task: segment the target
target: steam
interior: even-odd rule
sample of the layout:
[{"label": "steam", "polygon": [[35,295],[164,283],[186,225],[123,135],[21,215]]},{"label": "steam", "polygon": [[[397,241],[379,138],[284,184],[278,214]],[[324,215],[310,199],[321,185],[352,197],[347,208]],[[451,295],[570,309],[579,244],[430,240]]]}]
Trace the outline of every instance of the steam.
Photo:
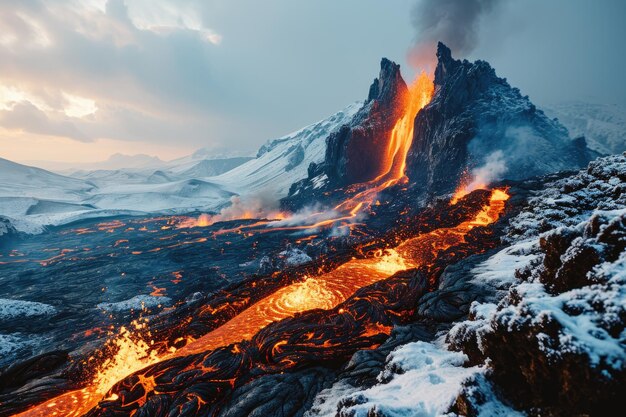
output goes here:
[{"label": "steam", "polygon": [[243,196],[233,196],[230,200],[230,205],[222,209],[219,214],[214,215],[206,214],[202,214],[197,218],[186,218],[176,225],[179,228],[198,227],[206,227],[218,222],[225,221],[247,219],[258,219],[265,218],[270,219],[283,218],[284,214],[280,211],[276,200],[266,197],[262,194],[257,195]]},{"label": "steam", "polygon": [[466,194],[478,189],[484,188],[496,180],[500,179],[507,170],[504,154],[500,149],[492,153],[485,158],[485,164],[472,170],[472,180],[465,188]]},{"label": "steam", "polygon": [[420,0],[414,7],[412,13],[412,23],[416,31],[415,42],[408,55],[409,63],[415,67],[421,68],[432,69],[436,43],[441,40],[457,54],[465,56],[472,52],[478,44],[478,29],[482,18],[492,12],[502,0]]},{"label": "steam", "polygon": [[283,219],[268,224],[268,227],[279,228],[285,228],[302,226],[307,227],[302,230],[302,234],[308,234],[317,233],[319,227],[331,227],[330,236],[334,237],[339,236],[345,236],[349,234],[350,226],[362,220],[364,214],[359,212],[354,215],[349,215],[343,214],[333,209],[327,209],[316,203],[316,205],[305,207],[294,213],[290,214]]},{"label": "steam", "polygon": [[239,219],[262,218],[271,218],[282,217],[276,200],[260,195],[251,195],[247,196],[235,196],[231,197],[231,205],[221,210],[219,215],[214,216],[214,222],[219,221],[223,221]]}]

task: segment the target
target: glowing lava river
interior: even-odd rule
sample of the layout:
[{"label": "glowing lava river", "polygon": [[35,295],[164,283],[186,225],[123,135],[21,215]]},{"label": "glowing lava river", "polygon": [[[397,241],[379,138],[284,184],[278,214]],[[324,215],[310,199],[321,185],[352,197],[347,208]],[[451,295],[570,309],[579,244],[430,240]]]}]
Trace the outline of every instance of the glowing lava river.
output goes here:
[{"label": "glowing lava river", "polygon": [[[433,81],[423,73],[409,88],[381,159],[380,169],[372,179],[349,188],[344,199],[331,210],[304,216],[280,213],[281,220],[242,220],[226,227],[216,222],[228,218],[185,218],[118,219],[53,231],[47,238],[48,248],[31,239],[8,253],[0,253],[0,267],[6,272],[0,280],[8,294],[31,281],[25,296],[34,301],[74,307],[57,313],[36,325],[49,332],[40,352],[61,346],[80,355],[69,359],[62,377],[68,384],[46,391],[46,395],[27,398],[15,406],[19,416],[118,416],[215,415],[226,397],[238,387],[263,375],[278,374],[312,364],[338,365],[359,350],[376,348],[388,337],[393,327],[411,320],[421,296],[435,289],[438,276],[446,265],[490,248],[489,227],[503,213],[508,195],[505,190],[481,191],[422,210],[431,217],[403,218],[404,212],[388,215],[388,222],[396,222],[395,238],[383,238],[384,232],[361,229],[355,218],[371,214],[380,193],[405,182],[406,159],[413,140],[413,120],[417,112],[429,103],[433,94]],[[304,247],[310,255],[301,267],[286,260],[267,268],[262,260],[301,255]],[[344,227],[352,240],[347,250],[332,232]],[[69,281],[55,287],[54,277],[65,277]],[[404,227],[397,221],[416,222],[416,228]],[[93,276],[99,276],[102,286],[93,289]],[[359,230],[364,240],[353,239]],[[19,277],[19,283],[5,277]],[[142,295],[128,299],[127,294]]]},{"label": "glowing lava river", "polygon": [[354,258],[327,272],[314,276],[303,277],[292,284],[283,287],[256,302],[217,328],[179,349],[159,352],[147,342],[123,334],[119,336],[116,356],[107,361],[87,386],[54,398],[18,415],[26,416],[137,415],[148,415],[150,408],[188,410],[190,406],[200,415],[213,407],[216,401],[243,381],[250,380],[253,368],[267,373],[278,372],[309,360],[335,360],[359,349],[376,347],[389,333],[393,325],[410,313],[413,307],[405,305],[408,299],[415,296],[416,287],[424,292],[429,284],[425,277],[408,279],[403,271],[431,270],[442,253],[454,256],[466,250],[468,234],[491,224],[502,214],[508,195],[503,190],[493,190],[483,207],[469,219],[450,227],[439,228],[405,240],[394,247],[375,251],[364,258]]}]

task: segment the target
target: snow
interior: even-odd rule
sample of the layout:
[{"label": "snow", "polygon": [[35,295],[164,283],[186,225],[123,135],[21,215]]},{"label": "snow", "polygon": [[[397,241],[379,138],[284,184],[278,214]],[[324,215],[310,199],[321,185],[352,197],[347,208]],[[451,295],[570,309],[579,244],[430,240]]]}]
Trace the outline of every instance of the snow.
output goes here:
[{"label": "snow", "polygon": [[[513,409],[501,401],[494,392],[494,386],[486,377],[487,372],[478,372],[473,375],[464,389],[467,397],[476,397],[480,400],[472,403],[472,405],[475,409],[475,417],[524,417],[526,414]],[[448,417],[456,417],[456,414],[449,414]]]},{"label": "snow", "polygon": [[500,251],[475,267],[471,272],[473,276],[472,282],[481,283],[485,283],[497,288],[506,289],[515,282],[514,275],[510,273],[529,264],[532,260],[537,259],[536,249],[538,244],[539,239],[530,239],[519,242]]},{"label": "snow", "polygon": [[322,188],[320,187],[324,186],[328,179],[328,176],[325,174],[320,174],[322,175],[317,176],[312,179],[313,187],[315,189]]},{"label": "snow", "polygon": [[0,196],[21,197],[29,197],[39,199],[56,199],[73,202],[80,201],[90,190],[94,188],[93,184],[77,179],[66,177],[46,171],[42,169],[22,165],[0,158]]},{"label": "snow", "polygon": [[626,107],[621,105],[575,102],[557,103],[544,109],[548,116],[558,118],[561,123],[567,127],[573,137],[585,136],[589,147],[594,150],[603,154],[612,154],[626,151]]},{"label": "snow", "polygon": [[579,224],[595,212],[616,210],[622,208],[626,203],[626,155],[620,154],[598,159],[590,163],[588,168],[574,175],[552,183],[529,199],[529,207],[510,221],[507,242],[517,242],[524,239],[536,237],[543,232]]},{"label": "snow", "polygon": [[[494,313],[492,318],[507,326],[511,331],[518,326],[518,322],[529,322],[530,326],[540,326],[547,321],[554,320],[560,324],[558,350],[542,342],[546,335],[539,334],[538,341],[548,356],[559,357],[567,352],[587,355],[591,365],[597,366],[604,361],[615,369],[620,369],[626,366],[626,354],[619,337],[612,337],[608,332],[598,325],[607,313],[616,317],[626,313],[626,274],[625,270],[626,256],[617,268],[621,269],[611,279],[611,284],[608,291],[601,285],[565,292],[556,296],[551,296],[540,283],[524,283],[517,286],[516,290],[523,299],[517,306],[509,306]],[[584,314],[574,315],[567,314],[563,309],[574,306]],[[602,302],[607,310],[596,311],[593,303]]]},{"label": "snow", "polygon": [[295,266],[307,263],[312,261],[312,258],[303,251],[297,248],[290,248],[286,250],[279,253],[279,257],[281,257],[284,261],[285,265],[290,266]]},{"label": "snow", "polygon": [[56,309],[51,305],[30,301],[7,299],[0,298],[0,320],[6,320],[18,318],[25,318],[54,315],[56,313]]},{"label": "snow", "polygon": [[[462,383],[476,373],[481,371],[479,367],[464,367],[467,358],[464,354],[450,351],[431,343],[419,341],[401,346],[389,354],[385,368],[378,377],[379,383],[369,389],[349,393],[350,389],[344,385],[333,387],[323,393],[325,403],[319,408],[319,400],[309,414],[330,417],[335,415],[361,417],[373,415],[383,415],[389,417],[432,417],[444,415],[448,410],[462,389]],[[330,392],[343,395],[329,396]]]},{"label": "snow", "polygon": [[6,366],[12,363],[16,357],[25,354],[31,354],[34,349],[41,343],[42,339],[41,337],[19,333],[14,333],[4,334],[0,333],[0,367]]},{"label": "snow", "polygon": [[[166,162],[144,155],[118,155],[97,167],[118,167],[126,162],[129,168],[74,171],[70,177],[0,159],[0,215],[5,216],[18,231],[34,234],[44,232],[47,226],[56,226],[83,219],[117,215],[180,214],[196,211],[215,213],[231,204],[233,196],[240,195],[245,198],[255,199],[258,195],[275,205],[279,199],[287,195],[291,184],[306,177],[310,163],[323,161],[326,150],[326,139],[329,134],[350,120],[363,104],[359,101],[328,118],[278,139],[270,141],[260,149],[257,158],[235,157],[211,157],[209,150],[201,150],[188,157]],[[229,171],[216,176],[208,176],[228,169]]]},{"label": "snow", "polygon": [[[626,215],[626,201],[624,193],[626,169],[626,155],[615,155],[592,162],[587,169],[569,177],[549,184],[529,200],[529,206],[509,222],[509,233],[507,239],[512,245],[494,255],[473,270],[474,280],[487,281],[493,280],[514,282],[507,295],[498,305],[486,303],[473,303],[470,309],[470,320],[456,324],[448,333],[448,340],[459,342],[473,340],[484,354],[484,337],[493,332],[529,332],[542,353],[555,363],[573,355],[584,359],[580,363],[601,369],[609,375],[613,372],[621,372],[626,366],[625,332],[622,320],[626,315],[626,252],[610,255],[621,246],[616,243]],[[562,263],[575,259],[585,247],[592,248],[603,258],[587,274],[588,285],[557,291],[548,289],[540,280],[543,266],[534,260],[542,261],[545,255],[538,244],[541,238],[547,240],[553,235],[569,236],[573,239],[560,257]],[[525,281],[515,282],[515,271],[525,269]],[[609,229],[613,235],[602,236]]]},{"label": "snow", "polygon": [[15,232],[14,226],[12,224],[8,219],[4,217],[0,217],[0,237],[10,234]]},{"label": "snow", "polygon": [[154,296],[142,294],[133,297],[129,299],[117,302],[107,303],[101,303],[96,306],[99,308],[108,312],[127,312],[132,310],[139,311],[156,307],[170,305],[172,301],[169,297],[159,296]]},{"label": "snow", "polygon": [[[256,158],[224,174],[210,179],[211,181],[239,194],[249,194],[257,191],[277,199],[287,196],[291,184],[307,177],[307,169],[312,162],[319,163],[323,161],[326,149],[326,139],[328,135],[343,125],[348,123],[351,119],[362,106],[364,102],[356,102],[330,117],[278,139],[270,141],[261,147]],[[292,157],[300,153],[299,159]]]}]

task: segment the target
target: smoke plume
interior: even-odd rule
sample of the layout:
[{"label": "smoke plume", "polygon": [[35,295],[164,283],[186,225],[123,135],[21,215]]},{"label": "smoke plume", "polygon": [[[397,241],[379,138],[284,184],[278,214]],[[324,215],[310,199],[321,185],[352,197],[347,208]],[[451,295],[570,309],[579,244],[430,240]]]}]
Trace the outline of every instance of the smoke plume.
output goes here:
[{"label": "smoke plume", "polygon": [[205,227],[221,221],[239,220],[246,219],[260,219],[264,218],[273,219],[277,218],[281,219],[285,216],[279,209],[277,201],[260,193],[259,194],[244,196],[233,196],[230,200],[231,204],[221,210],[219,214],[212,215],[206,214],[202,214],[197,218],[189,218],[181,220],[177,227],[181,228],[194,227]]},{"label": "smoke plume", "polygon": [[507,168],[503,152],[500,149],[490,154],[485,158],[485,164],[472,170],[472,181],[466,186],[466,190],[468,193],[480,188],[484,188],[496,180],[501,179],[502,175],[507,171]]},{"label": "smoke plume", "polygon": [[441,41],[451,48],[454,53],[464,57],[477,47],[479,25],[482,18],[492,12],[502,0],[420,0],[414,7],[412,13],[412,23],[416,31],[415,42],[408,55],[408,62],[415,67],[429,70],[433,69],[436,43]]}]

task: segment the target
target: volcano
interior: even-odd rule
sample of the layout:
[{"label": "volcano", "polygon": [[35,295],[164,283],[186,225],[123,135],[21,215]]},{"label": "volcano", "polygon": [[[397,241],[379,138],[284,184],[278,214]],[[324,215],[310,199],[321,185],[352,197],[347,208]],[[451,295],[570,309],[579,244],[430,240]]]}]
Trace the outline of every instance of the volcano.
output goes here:
[{"label": "volcano", "polygon": [[[598,413],[614,408],[626,381],[624,342],[625,304],[626,154],[597,160],[582,138],[572,139],[556,119],[550,119],[486,63],[455,60],[447,47],[439,42],[435,75],[421,74],[408,86],[395,63],[385,58],[364,102],[332,117],[336,124],[322,122],[261,148],[257,158],[233,168],[254,185],[256,171],[265,183],[279,177],[282,190],[286,172],[304,173],[299,164],[311,160],[304,178],[295,177],[278,211],[259,219],[258,211],[195,217],[165,216],[89,221],[49,231],[45,242],[67,245],[55,255],[41,242],[27,237],[0,253],[0,267],[7,276],[41,281],[70,277],[65,294],[45,294],[47,298],[75,296],[74,302],[95,303],[94,291],[82,292],[95,274],[132,297],[122,302],[100,303],[88,313],[14,303],[0,309],[16,339],[24,331],[25,318],[55,342],[36,354],[19,356],[0,371],[0,416],[330,416],[479,415],[496,410],[500,415]],[[213,182],[187,180],[189,194],[201,186],[222,192]],[[266,167],[265,159],[281,160],[280,176]],[[308,153],[311,142],[324,153],[313,157]],[[321,130],[326,146],[311,134]],[[7,235],[18,232],[0,222]],[[151,280],[142,282],[142,272],[147,270]]]}]

